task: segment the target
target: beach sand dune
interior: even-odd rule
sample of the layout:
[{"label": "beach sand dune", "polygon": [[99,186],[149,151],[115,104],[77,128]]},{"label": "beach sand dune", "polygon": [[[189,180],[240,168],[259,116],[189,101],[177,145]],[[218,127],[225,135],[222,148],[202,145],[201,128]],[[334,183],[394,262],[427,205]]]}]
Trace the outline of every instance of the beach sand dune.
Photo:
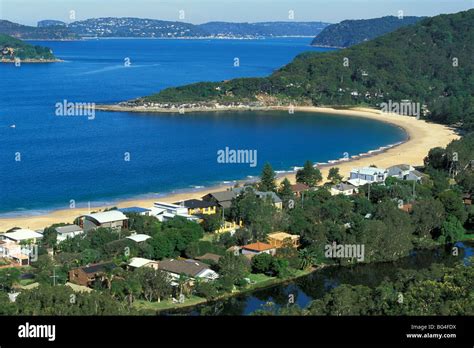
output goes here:
[{"label": "beach sand dune", "polygon": [[[386,167],[397,164],[404,163],[416,166],[423,165],[423,159],[431,148],[438,147],[444,147],[452,141],[459,138],[455,131],[449,127],[420,120],[412,117],[382,113],[378,110],[362,108],[356,108],[349,110],[338,110],[330,108],[306,107],[295,107],[295,117],[298,111],[343,115],[350,117],[362,117],[387,122],[402,128],[407,132],[409,139],[402,144],[380,153],[376,153],[369,157],[356,158],[349,161],[336,163],[333,167],[339,167],[341,174],[347,176],[352,168],[373,165],[380,167]],[[88,208],[77,208],[52,211],[46,214],[37,216],[20,216],[9,218],[0,218],[0,231],[5,231],[14,227],[37,229],[43,228],[59,222],[70,223],[78,216],[89,213]],[[230,186],[223,185],[203,189],[160,197],[143,199],[133,199],[119,202],[113,205],[119,207],[137,206],[148,207],[152,206],[154,201],[174,202],[187,199],[199,198],[208,193],[223,190]],[[286,177],[291,181],[295,182],[295,173],[281,175],[280,180]],[[323,177],[327,176],[330,166],[322,168]],[[92,211],[110,207],[111,206],[92,207]],[[272,109],[287,110],[283,107],[276,107]]]}]

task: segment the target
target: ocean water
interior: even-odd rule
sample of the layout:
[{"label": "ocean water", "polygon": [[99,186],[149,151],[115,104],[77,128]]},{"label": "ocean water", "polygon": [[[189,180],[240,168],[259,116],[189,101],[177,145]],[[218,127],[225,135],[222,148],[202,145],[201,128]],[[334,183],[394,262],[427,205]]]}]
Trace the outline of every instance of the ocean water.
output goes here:
[{"label": "ocean water", "polygon": [[[310,50],[322,51],[327,49],[309,47],[310,39],[286,38],[262,40],[98,40],[75,42],[39,42],[50,47],[64,63],[14,66],[0,65],[1,90],[0,95],[0,214],[7,215],[40,213],[50,209],[67,208],[73,199],[77,206],[107,202],[140,195],[163,194],[176,190],[209,185],[258,175],[264,162],[270,162],[277,171],[285,171],[303,164],[306,159],[322,162],[343,157],[344,152],[354,155],[403,140],[406,135],[401,129],[381,122],[336,116],[299,113],[290,116],[287,112],[251,113],[241,112],[164,115],[98,112],[93,120],[83,116],[55,116],[55,104],[65,102],[94,103],[112,103],[154,93],[166,87],[205,80],[214,81],[247,76],[265,76],[288,62],[299,53]],[[217,164],[217,151],[227,148],[257,150],[257,167],[246,164]],[[240,59],[240,67],[234,67],[234,58]],[[130,61],[130,67],[124,66],[124,61]]]}]

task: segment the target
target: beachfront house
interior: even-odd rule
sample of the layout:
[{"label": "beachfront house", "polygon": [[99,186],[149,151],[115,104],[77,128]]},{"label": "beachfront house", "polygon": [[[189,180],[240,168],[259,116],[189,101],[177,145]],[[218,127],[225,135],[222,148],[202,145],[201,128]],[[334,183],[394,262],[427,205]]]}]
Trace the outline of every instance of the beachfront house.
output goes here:
[{"label": "beachfront house", "polygon": [[0,234],[0,257],[12,261],[14,266],[25,266],[30,264],[33,256],[37,256],[37,248],[35,245],[39,239],[43,238],[42,234],[29,229],[16,229],[8,233]]},{"label": "beachfront house", "polygon": [[78,225],[72,224],[73,225],[69,225],[57,227],[56,226],[55,230],[57,233],[57,242],[59,243],[64,241],[69,238],[73,238],[78,235],[82,234],[84,232],[82,228]]},{"label": "beachfront house", "polygon": [[186,200],[174,203],[174,204],[179,205],[187,209],[187,214],[192,215],[211,215],[217,213],[217,204],[214,202],[195,199]]},{"label": "beachfront house", "polygon": [[373,167],[365,167],[361,168],[351,169],[350,176],[348,183],[357,187],[362,186],[366,184],[380,183],[384,183],[388,176],[388,172],[386,169]]},{"label": "beachfront house", "polygon": [[276,247],[270,244],[257,241],[256,243],[253,243],[242,246],[241,251],[243,255],[247,255],[250,257],[264,253],[274,256],[276,252]]},{"label": "beachfront house", "polygon": [[405,180],[409,180],[413,181],[420,182],[427,177],[427,175],[417,170],[412,166],[407,164],[399,164],[387,168],[388,174],[388,176],[398,178],[396,179]]},{"label": "beachfront house", "polygon": [[276,233],[271,233],[267,235],[267,240],[270,245],[277,249],[287,247],[298,248],[300,244],[300,237],[299,235],[295,235],[284,232],[274,232]]},{"label": "beachfront house", "polygon": [[332,185],[330,188],[330,192],[332,196],[341,194],[346,196],[350,196],[358,193],[358,188],[355,186],[349,183],[338,183],[340,184]]},{"label": "beachfront house", "polygon": [[418,183],[423,181],[427,179],[428,177],[429,176],[425,174],[415,169],[415,170],[410,171],[406,180],[409,180],[418,182]]},{"label": "beachfront house", "polygon": [[107,263],[100,263],[89,265],[82,267],[71,269],[69,272],[69,281],[74,284],[88,287],[92,287],[96,281],[101,281],[104,276],[105,275],[116,267],[114,263],[109,262]]},{"label": "beachfront house", "polygon": [[117,210],[110,210],[107,211],[80,216],[78,219],[80,227],[86,232],[96,229],[100,227],[105,228],[110,228],[115,230],[119,230],[128,227],[128,218],[121,212]]},{"label": "beachfront house", "polygon": [[207,202],[211,202],[224,209],[229,209],[231,206],[232,201],[236,196],[235,192],[231,190],[226,190],[228,191],[223,191],[210,193],[202,197],[202,201],[203,200]]},{"label": "beachfront house", "polygon": [[282,209],[283,203],[279,196],[272,192],[263,192],[257,190],[251,186],[245,186],[238,188],[232,188],[226,191],[222,191],[218,192],[210,193],[202,197],[203,201],[213,202],[223,209],[227,209],[231,207],[232,200],[235,198],[245,190],[252,190],[255,194],[255,195],[261,199],[270,199],[275,207],[278,209]]},{"label": "beachfront house", "polygon": [[153,207],[151,209],[151,215],[156,217],[160,221],[162,222],[170,220],[178,216],[185,218],[190,221],[198,222],[198,218],[192,215],[188,214],[188,209],[183,206],[171,203],[159,202],[155,202]]},{"label": "beachfront house", "polygon": [[151,209],[150,209],[139,207],[133,206],[135,207],[131,207],[116,209],[119,211],[125,214],[135,214],[145,216],[150,216],[151,214]]},{"label": "beachfront house", "polygon": [[31,250],[27,247],[23,246],[16,242],[8,239],[3,239],[5,240],[0,240],[0,258],[10,260],[7,262],[13,262],[8,266],[25,266],[30,264],[30,256]]},{"label": "beachfront house", "polygon": [[274,192],[265,192],[259,191],[254,188],[251,186],[243,186],[245,187],[238,188],[234,188],[233,190],[237,196],[246,190],[253,190],[256,196],[263,200],[270,200],[276,208],[281,210],[283,207],[283,203],[279,196]]},{"label": "beachfront house", "polygon": [[9,240],[18,243],[25,243],[36,244],[37,240],[43,238],[42,234],[32,230],[28,229],[15,229],[14,231],[5,233],[0,235],[1,238],[5,240]]},{"label": "beachfront house", "polygon": [[392,166],[391,166],[387,168],[388,174],[388,176],[397,178],[398,179],[403,180],[407,180],[407,179],[410,172],[411,171],[415,169],[410,165],[406,164],[400,164]]}]

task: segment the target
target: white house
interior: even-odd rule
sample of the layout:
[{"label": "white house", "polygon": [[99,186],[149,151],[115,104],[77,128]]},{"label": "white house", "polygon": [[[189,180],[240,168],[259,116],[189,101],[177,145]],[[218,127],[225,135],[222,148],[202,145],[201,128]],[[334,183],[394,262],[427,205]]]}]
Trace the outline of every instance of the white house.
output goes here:
[{"label": "white house", "polygon": [[360,168],[352,169],[350,173],[350,179],[347,181],[351,184],[357,187],[362,186],[366,184],[379,183],[383,183],[388,176],[388,173],[386,169],[371,167],[364,167]]},{"label": "white house", "polygon": [[270,244],[257,241],[257,242],[249,244],[242,246],[241,250],[243,255],[247,255],[252,256],[264,253],[274,256],[276,252],[276,247],[275,247]]},{"label": "white house", "polygon": [[410,180],[418,182],[420,182],[426,175],[422,173],[417,170],[412,166],[407,164],[401,164],[393,166],[387,168],[388,174],[389,176],[394,177],[401,180]]},{"label": "white house", "polygon": [[198,221],[198,217],[188,214],[188,209],[184,206],[170,203],[160,202],[155,202],[153,207],[151,209],[151,215],[156,217],[160,221],[167,221],[174,218],[174,217],[179,216],[183,217],[191,221]]},{"label": "white house", "polygon": [[90,230],[96,229],[100,227],[115,229],[127,228],[128,224],[128,218],[121,212],[117,210],[111,210],[107,211],[84,215],[79,218],[79,224],[86,232]]},{"label": "white house", "polygon": [[0,257],[10,259],[14,262],[20,265],[29,265],[31,249],[25,246],[20,245],[19,243],[8,239],[0,240]]},{"label": "white house", "polygon": [[412,180],[418,182],[422,181],[423,179],[427,178],[427,175],[418,171],[419,170],[414,170],[409,173],[407,179],[405,180]]},{"label": "white house", "polygon": [[358,193],[358,188],[355,186],[349,183],[341,183],[331,186],[330,191],[330,192],[332,196],[341,194],[343,195],[350,196],[355,194]]},{"label": "white house", "polygon": [[392,177],[396,177],[398,179],[403,180],[407,180],[407,178],[410,172],[415,169],[410,165],[406,164],[399,164],[387,168],[388,174],[388,176]]},{"label": "white house", "polygon": [[140,243],[145,241],[151,238],[151,236],[144,234],[133,234],[127,237],[126,238],[131,240],[137,243]]},{"label": "white house", "polygon": [[72,238],[83,233],[84,232],[82,228],[74,224],[73,225],[69,225],[57,227],[55,229],[57,233],[57,242],[59,243],[69,238]]},{"label": "white house", "polygon": [[144,258],[136,257],[135,257],[130,260],[129,265],[130,267],[135,268],[148,267],[152,268],[156,270],[158,269],[158,261],[156,261]]},{"label": "white house", "polygon": [[19,243],[23,241],[29,241],[33,243],[36,243],[37,239],[39,239],[43,238],[43,235],[39,233],[29,229],[17,229],[12,232],[5,233],[1,235],[0,236],[3,236],[5,240],[6,239]]},{"label": "white house", "polygon": [[8,258],[21,265],[29,265],[30,259],[36,248],[36,256],[37,254],[37,247],[33,246],[36,244],[37,240],[43,238],[43,235],[37,232],[27,229],[17,229],[17,230],[0,235],[0,257]]}]

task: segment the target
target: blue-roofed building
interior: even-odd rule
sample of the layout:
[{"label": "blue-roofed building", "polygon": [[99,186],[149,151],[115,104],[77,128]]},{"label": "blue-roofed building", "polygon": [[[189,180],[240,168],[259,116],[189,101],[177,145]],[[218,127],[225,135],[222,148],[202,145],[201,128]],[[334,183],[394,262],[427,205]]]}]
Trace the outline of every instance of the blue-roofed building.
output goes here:
[{"label": "blue-roofed building", "polygon": [[133,206],[135,207],[130,207],[118,209],[118,211],[119,211],[125,214],[136,214],[149,216],[151,212],[151,209],[150,209],[139,207]]}]

